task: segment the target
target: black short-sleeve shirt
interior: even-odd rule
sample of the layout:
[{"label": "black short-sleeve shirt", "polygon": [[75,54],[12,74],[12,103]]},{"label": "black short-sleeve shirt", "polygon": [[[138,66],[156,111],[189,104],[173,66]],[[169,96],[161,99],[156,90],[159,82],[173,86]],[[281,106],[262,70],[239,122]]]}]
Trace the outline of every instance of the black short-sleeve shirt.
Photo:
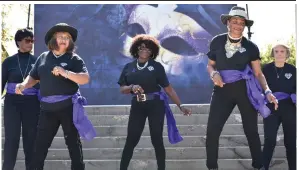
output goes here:
[{"label": "black short-sleeve shirt", "polygon": [[[27,52],[28,53],[23,53],[19,51],[18,53],[5,59],[2,64],[2,91],[3,93],[6,83],[21,83],[23,82],[23,78],[25,79],[28,75],[33,66],[37,59],[38,58],[34,56]],[[35,84],[34,88],[39,89],[39,84]],[[18,95],[16,95],[20,97],[22,96]]]},{"label": "black short-sleeve shirt", "polygon": [[[137,59],[132,62],[126,64],[120,76],[118,83],[121,86],[134,84],[135,85],[140,85],[146,93],[160,92],[162,86],[163,88],[167,87],[170,84],[168,79],[164,68],[162,64],[158,62],[151,59],[148,61],[148,65],[144,69],[140,70],[137,69]],[[141,64],[138,65],[142,66]]]},{"label": "black short-sleeve shirt", "polygon": [[279,68],[275,67],[274,62],[273,62],[263,66],[262,70],[265,77],[267,81],[269,87],[272,91],[273,92],[284,92],[289,94],[296,93],[296,67],[287,63],[283,66],[285,67]]},{"label": "black short-sleeve shirt", "polygon": [[[79,89],[79,85],[72,81],[61,76],[56,76],[52,74],[52,71],[55,66],[59,66],[65,69],[76,73],[87,72],[87,69],[84,62],[77,54],[73,53],[66,53],[59,57],[55,57],[52,52],[43,52],[38,58],[34,66],[30,72],[31,77],[36,80],[40,80],[40,88],[41,96],[64,95],[71,95],[76,93]],[[71,99],[68,100],[52,104],[41,102],[42,109],[49,110],[53,110],[60,109],[67,106],[71,104]]]},{"label": "black short-sleeve shirt", "polygon": [[214,37],[211,42],[210,45],[210,49],[208,53],[207,54],[208,58],[216,62],[216,69],[219,70],[244,70],[246,67],[246,65],[250,64],[251,61],[260,60],[260,53],[258,47],[252,42],[244,37],[242,37],[241,44],[242,47],[246,49],[247,50],[242,52],[238,51],[230,58],[227,58],[226,55],[225,45],[228,37],[226,32],[225,34],[221,34]]}]

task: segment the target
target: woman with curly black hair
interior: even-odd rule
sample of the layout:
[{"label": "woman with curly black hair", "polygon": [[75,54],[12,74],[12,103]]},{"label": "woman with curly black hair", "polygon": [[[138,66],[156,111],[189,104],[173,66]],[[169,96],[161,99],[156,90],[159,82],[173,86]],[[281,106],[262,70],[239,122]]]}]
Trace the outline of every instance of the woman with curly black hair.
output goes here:
[{"label": "woman with curly black hair", "polygon": [[[163,66],[155,60],[159,53],[159,42],[151,36],[142,34],[135,36],[130,51],[131,55],[135,58],[135,60],[125,65],[118,82],[122,94],[132,94],[133,96],[131,103],[131,107],[128,125],[126,144],[123,151],[120,166],[120,170],[127,170],[129,164],[133,154],[133,151],[139,141],[143,131],[147,116],[148,118],[151,140],[155,150],[157,160],[158,170],[165,170],[165,149],[163,141],[163,137],[164,117],[166,112],[168,128],[168,134],[170,143],[176,143],[181,141],[182,137],[179,135],[173,115],[169,107],[167,95],[169,96],[185,115],[190,115],[191,111],[183,107],[175,91],[172,87],[169,82]],[[165,89],[166,94],[161,91],[161,87]]]}]

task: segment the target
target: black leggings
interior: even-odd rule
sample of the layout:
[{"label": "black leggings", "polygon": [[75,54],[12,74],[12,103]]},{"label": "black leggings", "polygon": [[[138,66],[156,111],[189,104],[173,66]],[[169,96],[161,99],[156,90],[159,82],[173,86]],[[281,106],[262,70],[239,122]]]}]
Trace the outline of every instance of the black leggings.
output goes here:
[{"label": "black leggings", "polygon": [[283,130],[284,134],[284,143],[286,150],[286,154],[288,162],[289,170],[296,170],[296,108],[294,104],[292,103],[291,99],[287,99],[285,100],[279,101],[279,106],[277,111],[274,110],[273,104],[268,104],[269,108],[271,108],[272,114],[264,120],[264,133],[265,137],[264,141],[263,156],[265,169],[267,170],[269,169],[269,165],[271,161],[276,144],[277,134],[280,124],[282,123]]},{"label": "black leggings", "polygon": [[4,160],[2,170],[13,170],[15,165],[18,151],[20,138],[21,128],[22,126],[23,147],[25,156],[25,160],[26,170],[28,170],[30,162],[32,158],[34,143],[36,135],[38,119],[40,111],[40,103],[36,96],[24,96],[6,95],[4,103],[4,127],[5,131],[4,154]]},{"label": "black leggings", "polygon": [[261,143],[258,132],[257,119],[257,111],[253,107],[248,98],[246,88],[246,84],[245,80],[241,80],[233,83],[227,84],[222,88],[215,86],[211,101],[209,117],[208,119],[207,132],[206,146],[207,158],[206,166],[210,169],[218,168],[217,158],[218,159],[219,138],[225,123],[230,115],[235,106],[237,105],[239,109],[241,114],[244,131],[247,138],[252,158],[252,166],[255,168],[262,168],[262,158]]},{"label": "black leggings", "polygon": [[154,147],[158,166],[158,170],[165,170],[165,149],[163,141],[163,133],[164,121],[165,111],[164,104],[162,100],[151,100],[143,102],[137,103],[139,102],[133,100],[132,102],[129,119],[127,133],[127,137],[124,149],[122,155],[120,166],[120,170],[127,170],[128,167],[133,154],[134,149],[138,143],[142,134],[147,116],[148,118],[149,126],[151,138],[152,143]]}]

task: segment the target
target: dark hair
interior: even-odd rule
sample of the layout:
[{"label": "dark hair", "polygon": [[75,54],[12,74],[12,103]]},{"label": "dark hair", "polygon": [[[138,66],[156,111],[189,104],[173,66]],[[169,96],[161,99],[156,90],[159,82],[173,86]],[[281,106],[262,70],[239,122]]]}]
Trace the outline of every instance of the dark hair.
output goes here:
[{"label": "dark hair", "polygon": [[32,29],[26,28],[21,29],[17,30],[17,31],[14,38],[15,40],[16,46],[19,47],[18,43],[16,42],[21,41],[25,38],[28,37],[32,38],[34,37]]},{"label": "dark hair", "polygon": [[[58,50],[59,49],[56,38],[56,34],[54,34],[51,38],[47,45],[47,46],[50,51],[54,50]],[[71,53],[75,52],[75,50],[76,48],[71,36],[70,35],[69,45],[66,50],[67,53]]]},{"label": "dark hair", "polygon": [[159,45],[159,41],[155,38],[151,36],[144,34],[138,34],[140,35],[136,35],[133,39],[133,42],[130,48],[130,52],[133,57],[134,58],[138,58],[138,48],[141,44],[145,44],[146,48],[150,49],[152,52],[152,57],[150,58],[154,59],[158,56],[160,48]]}]

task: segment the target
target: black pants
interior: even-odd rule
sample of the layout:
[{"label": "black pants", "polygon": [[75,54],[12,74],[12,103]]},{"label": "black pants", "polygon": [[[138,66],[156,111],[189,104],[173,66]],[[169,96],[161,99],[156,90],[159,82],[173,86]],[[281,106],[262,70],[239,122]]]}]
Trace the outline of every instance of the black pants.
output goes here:
[{"label": "black pants", "polygon": [[272,114],[264,120],[264,134],[265,136],[263,152],[264,165],[266,169],[267,170],[269,169],[269,165],[271,161],[273,154],[274,149],[276,145],[277,134],[280,124],[282,123],[283,130],[284,134],[284,144],[285,144],[287,160],[288,160],[289,170],[296,170],[296,108],[295,106],[290,99],[286,99],[286,100],[279,101],[279,105],[278,110],[275,111],[274,108],[273,103],[268,105],[272,112]]},{"label": "black pants", "polygon": [[149,126],[151,138],[152,143],[154,147],[158,166],[158,170],[165,170],[165,149],[163,141],[163,133],[164,121],[165,111],[164,104],[162,100],[151,100],[139,103],[133,99],[131,107],[128,125],[127,133],[127,137],[124,149],[122,155],[120,166],[120,170],[127,170],[128,167],[133,154],[134,149],[138,143],[142,134],[147,116],[148,118]]},{"label": "black pants", "polygon": [[2,170],[13,170],[15,165],[18,151],[20,138],[21,128],[22,127],[23,146],[25,158],[25,162],[26,168],[28,170],[30,161],[31,161],[37,127],[38,118],[40,111],[40,104],[36,96],[24,96],[6,95],[4,103],[4,127],[5,131],[4,154],[4,160]]},{"label": "black pants", "polygon": [[64,134],[65,142],[68,148],[70,157],[72,162],[71,163],[71,170],[84,170],[85,166],[83,160],[82,147],[80,139],[78,132],[73,123],[73,110],[72,105],[64,109],[53,112],[46,111],[42,110],[39,120],[36,141],[34,150],[33,159],[31,163],[30,170],[43,170],[44,162],[48,152],[48,148],[50,147],[55,136],[61,123]]},{"label": "black pants", "polygon": [[230,115],[234,107],[237,105],[239,109],[241,114],[244,131],[247,138],[252,158],[252,166],[255,168],[262,168],[262,158],[261,143],[258,132],[257,119],[257,112],[252,105],[249,100],[246,89],[246,84],[245,80],[241,80],[236,82],[227,84],[222,88],[215,86],[211,101],[209,117],[208,119],[207,132],[206,146],[207,158],[206,166],[210,169],[218,168],[217,158],[218,159],[219,138],[222,131],[225,123]]}]

